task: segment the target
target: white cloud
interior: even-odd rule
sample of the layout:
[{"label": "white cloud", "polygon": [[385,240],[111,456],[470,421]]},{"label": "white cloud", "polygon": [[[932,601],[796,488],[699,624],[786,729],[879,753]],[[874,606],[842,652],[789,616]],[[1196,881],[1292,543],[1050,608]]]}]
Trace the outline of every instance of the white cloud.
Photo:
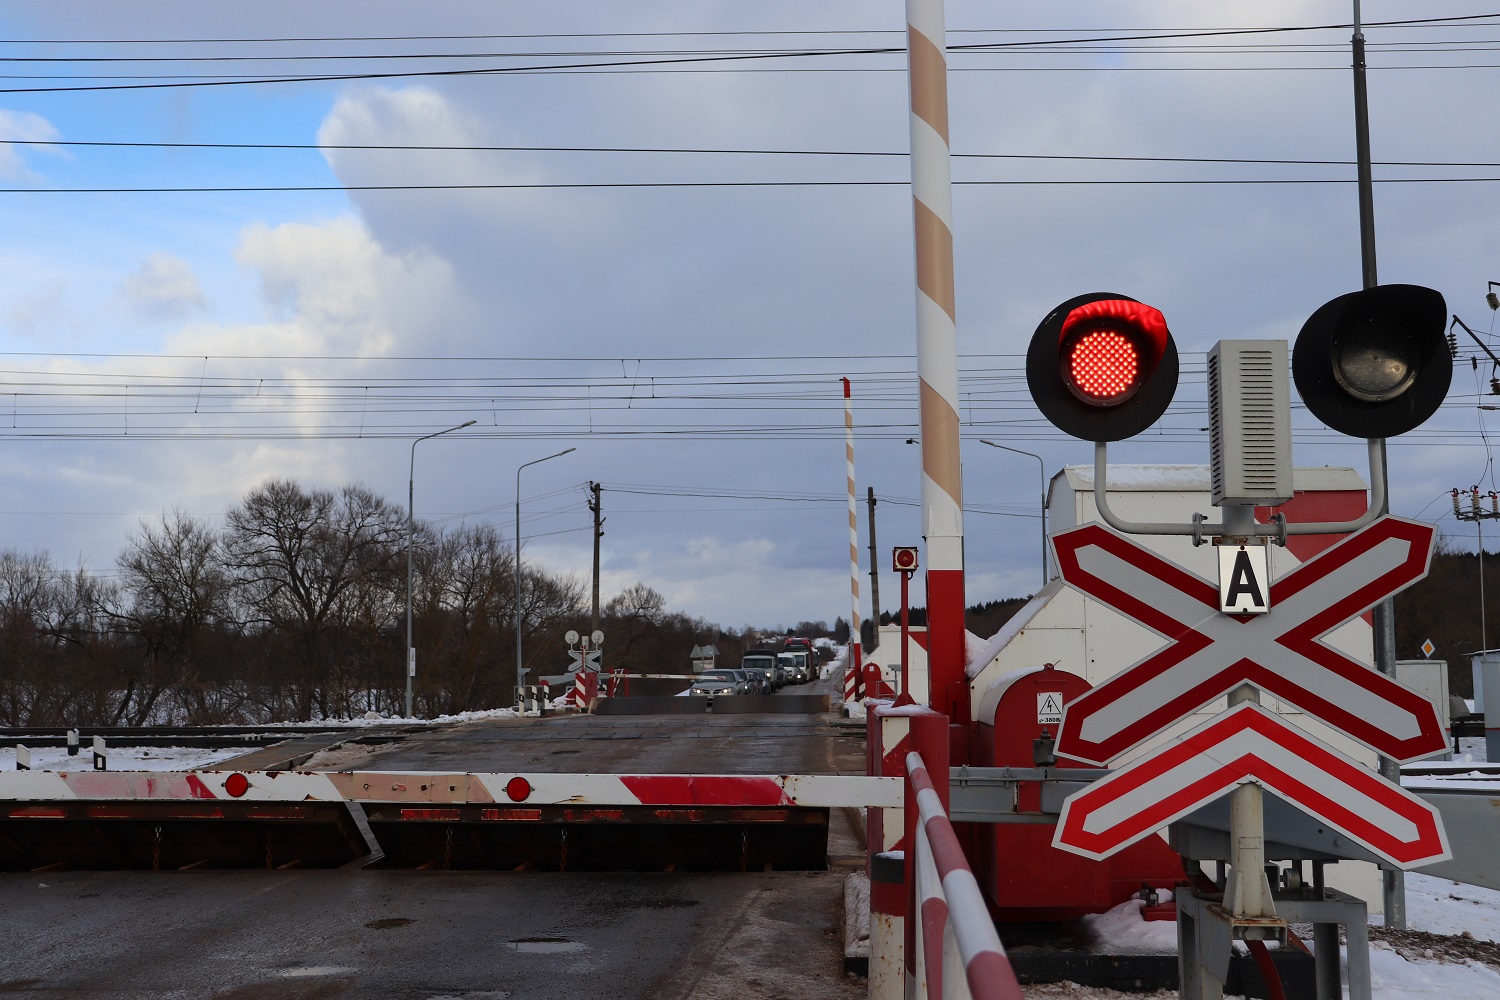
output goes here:
[{"label": "white cloud", "polygon": [[[30,145],[34,143],[42,143],[59,138],[59,132],[46,118],[31,112],[22,112],[0,109],[0,137],[14,141],[0,141],[0,178],[27,181],[35,180],[36,176],[26,165],[21,152],[40,149],[55,152],[55,147]],[[27,145],[16,145],[17,141]]]},{"label": "white cloud", "polygon": [[379,245],[356,219],[345,218],[319,223],[256,224],[245,230],[236,256],[240,264],[257,276],[268,323],[234,325],[198,324],[187,327],[171,338],[169,348],[187,354],[334,355],[377,357],[394,352],[401,343],[413,348],[452,317],[457,301],[448,264],[427,251],[392,255]]},{"label": "white cloud", "polygon": [[122,292],[135,310],[148,317],[179,318],[193,311],[202,309],[206,303],[196,275],[188,261],[170,254],[158,252],[148,257],[123,283]]}]

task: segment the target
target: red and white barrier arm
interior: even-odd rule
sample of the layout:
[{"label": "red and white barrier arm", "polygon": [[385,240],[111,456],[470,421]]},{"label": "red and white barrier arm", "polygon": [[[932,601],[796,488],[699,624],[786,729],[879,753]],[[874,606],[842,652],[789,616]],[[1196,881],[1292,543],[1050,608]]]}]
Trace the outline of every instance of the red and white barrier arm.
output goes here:
[{"label": "red and white barrier arm", "polygon": [[514,773],[346,772],[280,771],[101,772],[89,771],[23,771],[0,773],[0,800],[29,802],[71,800],[183,800],[415,802],[459,805],[469,803],[523,803],[531,805],[794,807],[899,806],[902,798],[901,778],[827,775],[649,775]]},{"label": "red and white barrier arm", "polygon": [[[917,828],[936,867],[943,907],[927,907],[927,892],[920,884],[921,869],[918,865],[920,916],[923,922],[921,940],[929,940],[926,924],[941,917],[950,923],[971,995],[976,1000],[1023,1000],[1022,991],[995,929],[979,887],[919,754],[911,753],[906,757],[907,771],[916,794],[919,817]],[[934,962],[926,965],[931,982]],[[944,930],[940,925],[936,933],[942,938]],[[919,860],[923,849],[917,851]]]}]

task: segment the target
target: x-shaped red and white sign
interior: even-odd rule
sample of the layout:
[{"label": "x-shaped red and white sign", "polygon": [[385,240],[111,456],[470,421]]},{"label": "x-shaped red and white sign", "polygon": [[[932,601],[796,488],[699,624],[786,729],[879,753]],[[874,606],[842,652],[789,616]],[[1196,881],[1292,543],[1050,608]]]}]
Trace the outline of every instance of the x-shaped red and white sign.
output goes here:
[{"label": "x-shaped red and white sign", "polygon": [[1096,687],[1067,706],[1056,744],[1058,755],[1104,765],[1247,681],[1384,755],[1403,762],[1445,750],[1447,742],[1435,707],[1428,699],[1322,642],[1323,636],[1426,575],[1434,533],[1430,525],[1386,516],[1299,566],[1271,585],[1271,612],[1261,615],[1220,614],[1217,586],[1099,524],[1089,524],[1052,537],[1059,573],[1068,584],[1169,639],[1169,644]]}]

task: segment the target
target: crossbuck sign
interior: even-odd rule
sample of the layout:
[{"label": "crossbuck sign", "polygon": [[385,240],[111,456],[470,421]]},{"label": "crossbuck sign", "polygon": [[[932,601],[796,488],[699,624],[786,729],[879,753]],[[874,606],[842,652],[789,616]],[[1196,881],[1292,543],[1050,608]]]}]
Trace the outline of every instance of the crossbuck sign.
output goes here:
[{"label": "crossbuck sign", "polygon": [[1248,681],[1382,754],[1403,762],[1446,750],[1446,738],[1435,706],[1424,697],[1322,642],[1323,636],[1426,575],[1434,528],[1417,522],[1387,516],[1291,571],[1271,585],[1271,613],[1256,615],[1220,614],[1218,586],[1101,526],[1089,524],[1054,537],[1059,572],[1068,584],[1170,640],[1165,647],[1078,698],[1068,708],[1058,739],[1058,754],[1103,765]]},{"label": "crossbuck sign", "polygon": [[[1270,584],[1270,610],[1263,614],[1221,614],[1219,587],[1102,526],[1092,524],[1055,535],[1052,543],[1064,582],[1160,634],[1167,645],[1068,704],[1057,739],[1057,755],[1104,765],[1247,682],[1384,755],[1403,762],[1443,751],[1448,744],[1435,707],[1429,700],[1321,641],[1328,633],[1426,575],[1435,530],[1415,521],[1385,516]],[[1403,869],[1448,857],[1440,823],[1431,807],[1268,712],[1239,706],[1069,798],[1054,845],[1089,857],[1106,857],[1245,781],[1260,783]]]}]

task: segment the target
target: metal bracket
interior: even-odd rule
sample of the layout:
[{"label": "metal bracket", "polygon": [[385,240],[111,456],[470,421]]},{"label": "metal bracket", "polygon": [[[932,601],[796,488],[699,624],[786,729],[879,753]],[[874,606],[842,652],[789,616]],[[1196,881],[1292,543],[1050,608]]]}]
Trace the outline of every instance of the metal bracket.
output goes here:
[{"label": "metal bracket", "polygon": [[[1367,449],[1371,495],[1367,512],[1357,519],[1337,522],[1302,522],[1287,524],[1284,515],[1274,515],[1271,524],[1261,524],[1250,519],[1249,533],[1257,537],[1268,537],[1284,547],[1288,534],[1343,534],[1357,531],[1376,520],[1386,504],[1384,448],[1384,438],[1367,438]],[[1102,520],[1115,530],[1128,534],[1190,536],[1195,546],[1204,544],[1208,537],[1243,533],[1236,524],[1233,528],[1225,523],[1206,524],[1207,516],[1196,512],[1191,523],[1125,521],[1111,510],[1107,496],[1107,443],[1095,441],[1094,478],[1093,488],[1095,505]]]}]

